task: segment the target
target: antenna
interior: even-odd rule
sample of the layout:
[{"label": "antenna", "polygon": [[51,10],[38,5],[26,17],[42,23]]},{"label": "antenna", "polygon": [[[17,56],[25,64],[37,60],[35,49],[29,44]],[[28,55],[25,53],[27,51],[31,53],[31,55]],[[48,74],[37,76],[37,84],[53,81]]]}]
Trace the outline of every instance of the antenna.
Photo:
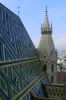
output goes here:
[{"label": "antenna", "polygon": [[20,14],[20,6],[17,7],[18,11],[18,17]]}]

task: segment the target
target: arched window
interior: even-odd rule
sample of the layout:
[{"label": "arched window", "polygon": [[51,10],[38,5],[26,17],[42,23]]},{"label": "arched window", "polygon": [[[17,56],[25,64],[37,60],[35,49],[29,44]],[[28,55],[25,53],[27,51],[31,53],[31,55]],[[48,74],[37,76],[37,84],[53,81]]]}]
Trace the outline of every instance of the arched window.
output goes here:
[{"label": "arched window", "polygon": [[54,65],[52,63],[52,68],[51,69],[53,73],[54,71]]},{"label": "arched window", "polygon": [[48,65],[44,64],[43,69],[44,72],[48,71],[47,70],[47,66]]},{"label": "arched window", "polygon": [[51,83],[53,83],[54,79],[53,75],[51,78]]}]

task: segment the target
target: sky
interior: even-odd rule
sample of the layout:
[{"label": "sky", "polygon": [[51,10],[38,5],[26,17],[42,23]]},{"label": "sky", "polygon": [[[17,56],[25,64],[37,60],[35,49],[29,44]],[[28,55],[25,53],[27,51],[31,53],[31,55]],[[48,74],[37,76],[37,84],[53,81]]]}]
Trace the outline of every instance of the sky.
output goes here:
[{"label": "sky", "polygon": [[1,3],[3,4],[12,11],[16,14],[18,15],[18,6],[20,6],[19,12],[20,11],[19,15],[23,23],[26,28],[26,29],[28,32],[28,33],[32,40],[36,48],[37,47],[38,47],[41,36],[41,25],[44,21],[45,15],[46,4],[47,5],[48,11],[48,15],[50,24],[52,23],[53,28],[53,32],[52,35],[55,46],[56,49],[59,50],[66,50],[66,0],[0,0]]}]

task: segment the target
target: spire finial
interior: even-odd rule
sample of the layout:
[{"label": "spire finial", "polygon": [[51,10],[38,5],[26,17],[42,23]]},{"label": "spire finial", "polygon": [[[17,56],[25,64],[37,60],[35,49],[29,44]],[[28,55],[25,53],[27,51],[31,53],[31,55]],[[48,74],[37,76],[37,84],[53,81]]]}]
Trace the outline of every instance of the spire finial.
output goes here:
[{"label": "spire finial", "polygon": [[47,11],[47,5],[46,7],[46,13]]},{"label": "spire finial", "polygon": [[20,14],[20,6],[16,7],[18,8],[18,17]]},{"label": "spire finial", "polygon": [[47,7],[46,5],[46,9],[45,14],[47,18],[48,16],[48,14]]},{"label": "spire finial", "polygon": [[48,14],[47,7],[46,5],[45,15],[45,19],[43,25],[42,24],[41,29],[42,33],[50,32],[51,35],[52,29],[51,31],[52,27],[52,25],[50,29],[50,26],[48,18]]}]

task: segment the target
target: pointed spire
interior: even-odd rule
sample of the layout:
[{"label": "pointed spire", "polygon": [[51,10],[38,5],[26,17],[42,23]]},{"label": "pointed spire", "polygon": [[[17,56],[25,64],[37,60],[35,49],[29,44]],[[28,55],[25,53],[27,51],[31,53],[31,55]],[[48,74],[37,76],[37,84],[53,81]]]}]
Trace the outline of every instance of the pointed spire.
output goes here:
[{"label": "pointed spire", "polygon": [[46,7],[45,16],[45,20],[42,26],[41,27],[41,32],[43,33],[48,32],[52,31],[51,30],[49,23],[48,16],[47,5]]},{"label": "pointed spire", "polygon": [[46,30],[50,29],[49,21],[48,18],[48,14],[47,7],[46,5],[45,17],[44,28],[48,29]]},{"label": "pointed spire", "polygon": [[46,8],[46,12],[45,10],[46,14],[48,12],[47,9],[47,5]]}]

